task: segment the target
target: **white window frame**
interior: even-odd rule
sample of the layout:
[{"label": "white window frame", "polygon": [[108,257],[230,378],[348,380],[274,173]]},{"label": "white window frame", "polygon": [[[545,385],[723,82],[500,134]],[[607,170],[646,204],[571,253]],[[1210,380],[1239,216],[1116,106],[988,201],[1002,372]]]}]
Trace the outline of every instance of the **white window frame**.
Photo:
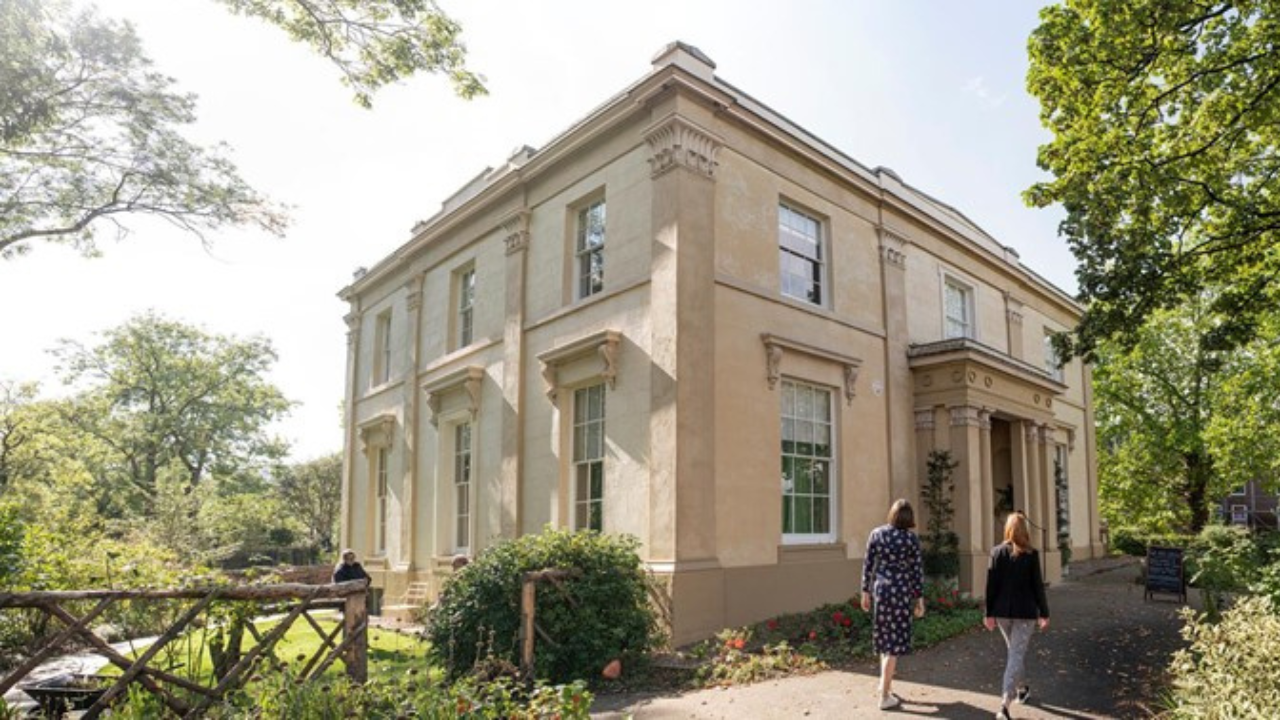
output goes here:
[{"label": "white window frame", "polygon": [[[605,464],[606,450],[606,384],[601,382],[575,389],[572,399],[571,440],[572,466],[570,482],[571,490],[570,517],[573,530],[593,529],[604,532],[604,492],[607,476]],[[598,414],[593,413],[592,396],[598,396]],[[593,525],[592,506],[596,508]],[[592,481],[598,477],[598,487]]]},{"label": "white window frame", "polygon": [[1045,365],[1046,370],[1053,379],[1060,382],[1065,381],[1065,372],[1064,365],[1060,360],[1057,354],[1056,349],[1053,345],[1052,338],[1053,331],[1049,328],[1045,328],[1044,341]]},{"label": "white window frame", "polygon": [[[816,544],[829,544],[836,542],[838,523],[838,435],[835,414],[835,391],[828,387],[790,378],[782,378],[780,398],[780,464],[781,487],[779,519],[783,545]],[[814,525],[810,525],[811,532],[788,532],[788,513],[794,528],[797,519],[798,499],[809,504],[812,519],[815,500],[825,497],[827,528],[825,532],[813,532]],[[808,493],[799,493],[798,477],[788,478],[788,471],[794,476],[801,463],[811,465],[816,462],[826,462],[826,494],[818,493],[811,479]],[[819,430],[826,430],[827,453],[825,457],[818,451]],[[802,406],[803,394],[808,394],[811,402],[806,406]],[[802,441],[804,437],[810,438],[809,448],[806,452]],[[820,411],[820,402],[825,404],[825,411]]]},{"label": "white window frame", "polygon": [[389,505],[388,468],[390,455],[388,447],[381,446],[376,449],[374,475],[375,516],[374,521],[375,536],[374,541],[374,553],[378,556],[385,556],[387,552],[389,515]]},{"label": "white window frame", "polygon": [[455,555],[470,555],[472,543],[474,514],[474,481],[473,429],[472,423],[464,421],[453,425],[453,535],[452,542]]},{"label": "white window frame", "polygon": [[587,202],[578,207],[574,214],[575,221],[574,232],[574,299],[581,300],[601,293],[605,290],[604,272],[607,237],[607,210],[606,199],[602,196]]},{"label": "white window frame", "polygon": [[371,380],[372,387],[376,387],[386,384],[390,379],[391,353],[391,326],[392,314],[391,310],[387,309],[375,317],[373,372]]},{"label": "white window frame", "polygon": [[[976,339],[976,291],[974,285],[950,273],[943,273],[942,289],[942,333],[944,339],[962,338]],[[953,318],[949,313],[948,300],[949,291],[958,291],[964,300],[964,313],[965,317],[961,320]],[[958,334],[952,330],[952,323],[959,323],[962,331]]]},{"label": "white window frame", "polygon": [[[827,277],[827,252],[825,246],[827,233],[822,219],[787,202],[780,202],[778,206],[779,287],[782,296],[819,307],[826,307],[829,295]],[[787,264],[789,260],[808,263],[810,277],[799,280],[800,276],[788,272]],[[792,277],[797,278],[797,282],[807,282],[811,290],[799,294],[789,290],[788,281]],[[811,244],[815,251],[814,256],[809,256],[798,249],[803,241]],[[790,243],[785,241],[788,236],[799,239]],[[812,297],[811,291],[816,288],[817,298]],[[811,227],[813,233],[805,232]]]},{"label": "white window frame", "polygon": [[457,300],[455,347],[460,348],[469,346],[474,340],[474,309],[476,282],[476,270],[474,265],[470,265],[458,271],[455,279]]}]

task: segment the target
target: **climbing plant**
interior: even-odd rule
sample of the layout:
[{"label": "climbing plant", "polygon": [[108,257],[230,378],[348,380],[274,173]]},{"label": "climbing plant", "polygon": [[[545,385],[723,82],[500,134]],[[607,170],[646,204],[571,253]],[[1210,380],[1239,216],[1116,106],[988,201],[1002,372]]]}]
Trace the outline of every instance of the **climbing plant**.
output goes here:
[{"label": "climbing plant", "polygon": [[928,456],[926,478],[922,490],[922,503],[927,512],[925,531],[922,538],[924,547],[924,571],[927,576],[957,577],[959,573],[959,538],[952,528],[954,483],[952,477],[953,470],[958,464],[947,450],[934,450]]}]

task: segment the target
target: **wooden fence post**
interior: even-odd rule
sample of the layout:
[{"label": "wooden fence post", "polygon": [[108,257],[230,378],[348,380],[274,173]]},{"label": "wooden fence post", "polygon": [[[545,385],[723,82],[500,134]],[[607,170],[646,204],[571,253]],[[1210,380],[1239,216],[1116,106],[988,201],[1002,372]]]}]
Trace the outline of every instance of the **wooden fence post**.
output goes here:
[{"label": "wooden fence post", "polygon": [[355,682],[362,684],[367,681],[367,654],[368,640],[367,617],[367,589],[361,592],[349,595],[345,598],[344,613],[344,641],[354,633],[360,633],[348,648],[345,663],[348,676]]},{"label": "wooden fence post", "polygon": [[530,573],[526,573],[522,579],[521,614],[521,652],[520,671],[526,677],[532,677],[533,671],[536,600],[536,580],[532,578]]}]

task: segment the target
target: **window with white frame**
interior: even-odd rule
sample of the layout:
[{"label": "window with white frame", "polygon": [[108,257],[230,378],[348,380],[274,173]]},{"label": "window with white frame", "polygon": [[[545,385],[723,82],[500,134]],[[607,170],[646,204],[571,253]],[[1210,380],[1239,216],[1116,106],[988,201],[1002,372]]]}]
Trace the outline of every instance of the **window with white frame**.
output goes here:
[{"label": "window with white frame", "polygon": [[832,394],[828,389],[785,379],[782,383],[781,443],[782,497],[782,533],[785,542],[829,542],[835,540],[835,496],[832,480],[835,457],[832,415]]},{"label": "window with white frame", "polygon": [[603,198],[589,204],[579,210],[577,216],[575,252],[577,287],[577,298],[582,299],[598,293],[604,290],[604,251],[606,235],[606,205]]},{"label": "window with white frame", "polygon": [[461,423],[454,427],[454,462],[453,475],[455,504],[454,553],[464,555],[469,554],[470,548],[471,524],[472,511],[471,504],[472,469],[471,436],[471,423]]},{"label": "window with white frame", "polygon": [[819,220],[781,203],[778,210],[779,224],[778,230],[780,259],[781,289],[783,295],[821,306],[825,302],[824,285],[824,256],[822,244],[822,226]]},{"label": "window with white frame", "polygon": [[974,325],[973,288],[967,284],[951,276],[945,276],[943,291],[944,319],[944,338],[975,338],[973,323]]},{"label": "window with white frame", "polygon": [[377,316],[375,322],[373,370],[372,385],[376,387],[389,381],[390,377],[391,351],[391,311],[387,310]]},{"label": "window with white frame", "polygon": [[1044,338],[1044,344],[1045,364],[1046,370],[1052,378],[1060,382],[1064,381],[1065,376],[1062,362],[1056,348],[1052,342],[1053,332],[1046,328]]},{"label": "window with white frame", "polygon": [[576,390],[574,394],[573,423],[573,516],[575,529],[603,531],[603,497],[605,442],[605,384],[598,384]]},{"label": "window with white frame", "polygon": [[461,348],[470,345],[473,340],[473,318],[476,284],[476,272],[474,266],[461,270],[456,277],[457,312],[456,325],[456,347]]},{"label": "window with white frame", "polygon": [[389,498],[388,497],[388,470],[389,450],[385,447],[379,447],[376,452],[376,456],[374,472],[375,476],[375,554],[385,554],[387,547]]}]

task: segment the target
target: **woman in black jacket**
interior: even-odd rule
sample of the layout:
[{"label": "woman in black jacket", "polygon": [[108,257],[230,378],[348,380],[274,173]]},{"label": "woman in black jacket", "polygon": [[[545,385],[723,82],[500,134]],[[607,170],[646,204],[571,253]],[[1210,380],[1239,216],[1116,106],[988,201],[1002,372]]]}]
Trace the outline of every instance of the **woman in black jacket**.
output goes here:
[{"label": "woman in black jacket", "polygon": [[1007,659],[1002,688],[1001,707],[996,717],[1001,720],[1010,720],[1008,706],[1013,701],[1026,702],[1031,690],[1025,683],[1025,658],[1030,639],[1037,625],[1043,631],[1049,626],[1049,610],[1037,551],[1030,544],[1027,518],[1022,512],[1014,512],[1005,521],[1004,542],[992,548],[986,583],[986,609],[984,623],[988,630],[1000,629],[1007,645]]}]

